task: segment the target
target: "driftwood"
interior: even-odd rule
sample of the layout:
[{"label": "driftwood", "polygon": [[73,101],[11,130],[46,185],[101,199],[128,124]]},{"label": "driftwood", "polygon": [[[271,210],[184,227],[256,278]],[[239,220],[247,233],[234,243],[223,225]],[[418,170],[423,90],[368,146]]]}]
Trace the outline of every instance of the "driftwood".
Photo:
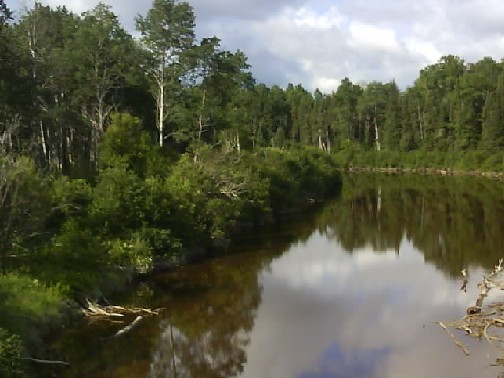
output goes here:
[{"label": "driftwood", "polygon": [[[469,351],[465,345],[449,330],[451,328],[464,331],[467,335],[481,340],[485,340],[498,348],[504,356],[504,335],[502,331],[500,336],[491,332],[497,329],[504,329],[504,302],[491,303],[485,306],[484,302],[491,290],[496,289],[504,290],[504,259],[500,259],[498,263],[488,276],[483,276],[482,280],[477,285],[479,292],[474,305],[467,308],[465,316],[458,320],[450,322],[438,322],[439,325],[449,334],[455,345],[461,349],[465,355],[469,355]],[[463,283],[461,289],[466,291],[468,281],[467,277],[466,270],[462,270]],[[504,366],[504,358],[498,358],[495,365]]]},{"label": "driftwood", "polygon": [[108,338],[115,338],[125,334],[135,328],[145,316],[156,316],[163,310],[160,308],[154,310],[145,308],[131,308],[111,305],[103,306],[92,302],[86,299],[86,307],[82,309],[83,314],[89,319],[93,321],[98,320],[106,320],[115,323],[124,323],[126,318],[132,318],[126,315],[137,315],[135,319]]},{"label": "driftwood", "polygon": [[87,317],[92,318],[121,318],[128,314],[132,314],[148,316],[153,316],[158,315],[163,310],[162,308],[154,309],[155,310],[144,308],[132,308],[112,305],[104,306],[99,305],[88,300],[86,300],[86,307],[82,309],[83,314]]}]

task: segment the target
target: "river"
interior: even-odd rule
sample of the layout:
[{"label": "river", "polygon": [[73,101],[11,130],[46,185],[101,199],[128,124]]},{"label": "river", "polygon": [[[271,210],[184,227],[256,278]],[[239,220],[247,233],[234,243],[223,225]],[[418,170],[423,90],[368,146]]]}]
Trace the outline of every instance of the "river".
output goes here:
[{"label": "river", "polygon": [[[477,298],[477,282],[504,254],[504,184],[472,177],[396,176],[361,174],[345,177],[342,195],[316,212],[285,221],[275,227],[241,239],[229,255],[160,275],[138,285],[121,302],[126,305],[166,309],[158,316],[143,319],[131,332],[116,338],[109,338],[125,324],[98,321],[67,330],[54,343],[54,350],[72,366],[58,373],[65,377],[195,377],[292,378],[367,377],[495,377],[504,372],[504,368],[493,366],[499,356],[498,345],[474,339],[458,331],[453,331],[456,337],[468,347],[471,355],[465,356],[449,336],[436,322],[460,319]],[[469,279],[467,291],[461,290],[463,268],[467,268]],[[500,300],[498,292],[491,300]]]}]

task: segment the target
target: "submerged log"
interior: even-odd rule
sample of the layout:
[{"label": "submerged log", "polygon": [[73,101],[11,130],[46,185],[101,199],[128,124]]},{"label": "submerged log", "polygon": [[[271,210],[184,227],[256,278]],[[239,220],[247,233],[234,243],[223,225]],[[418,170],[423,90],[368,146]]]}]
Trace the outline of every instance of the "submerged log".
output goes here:
[{"label": "submerged log", "polygon": [[28,357],[23,357],[22,360],[25,360],[33,362],[39,364],[46,364],[57,365],[70,366],[70,364],[69,363],[64,361],[50,360],[39,359]]},{"label": "submerged log", "polygon": [[130,331],[136,326],[137,326],[139,322],[143,319],[143,316],[137,316],[131,323],[118,331],[113,335],[112,334],[111,338],[115,338],[120,336]]}]

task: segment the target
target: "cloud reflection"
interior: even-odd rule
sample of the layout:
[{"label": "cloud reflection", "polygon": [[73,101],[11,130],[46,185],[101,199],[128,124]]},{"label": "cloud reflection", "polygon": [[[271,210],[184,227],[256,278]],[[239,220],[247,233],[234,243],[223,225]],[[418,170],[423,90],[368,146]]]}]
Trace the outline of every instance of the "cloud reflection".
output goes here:
[{"label": "cloud reflection", "polygon": [[[469,358],[462,355],[449,338],[434,322],[460,317],[475,298],[473,287],[466,293],[459,291],[460,282],[448,279],[442,272],[424,262],[423,257],[405,238],[401,243],[399,256],[394,250],[377,253],[367,249],[356,250],[350,255],[337,242],[316,231],[304,244],[296,244],[286,253],[272,262],[270,269],[262,273],[263,300],[255,321],[255,326],[250,336],[251,343],[247,350],[248,360],[243,377],[364,377],[495,376],[496,370],[481,368],[491,364],[490,350],[485,344],[472,348],[473,355]],[[471,274],[476,276],[480,273],[473,270]]]},{"label": "cloud reflection", "polygon": [[343,351],[339,344],[333,343],[325,352],[316,371],[303,373],[298,378],[341,378],[348,377],[359,378],[374,377],[376,373],[376,369],[380,362],[387,357],[390,352],[389,348],[371,349],[365,349],[357,351],[353,351],[347,352]]}]

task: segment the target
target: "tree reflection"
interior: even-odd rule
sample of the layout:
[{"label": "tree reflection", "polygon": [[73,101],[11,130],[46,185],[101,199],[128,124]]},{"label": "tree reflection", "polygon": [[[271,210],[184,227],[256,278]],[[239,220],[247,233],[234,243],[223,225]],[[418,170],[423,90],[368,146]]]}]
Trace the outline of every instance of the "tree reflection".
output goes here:
[{"label": "tree reflection", "polygon": [[170,290],[172,294],[166,316],[158,325],[159,336],[152,354],[149,374],[150,378],[167,377],[237,377],[242,371],[247,358],[245,349],[249,342],[249,335],[253,327],[257,309],[261,300],[261,292],[259,272],[268,266],[274,256],[283,253],[288,246],[285,242],[292,238],[284,238],[282,242],[271,244],[267,253],[241,254],[215,260],[200,266],[188,267],[178,272],[162,277],[156,291]]},{"label": "tree reflection", "polygon": [[134,307],[165,308],[160,317],[145,318],[133,331],[119,338],[109,338],[125,324],[97,323],[67,331],[54,345],[62,359],[71,362],[71,368],[65,372],[64,377],[122,378],[129,377],[232,377],[240,374],[247,359],[245,351],[261,299],[260,272],[267,269],[273,259],[288,250],[291,244],[307,239],[312,234],[316,212],[295,220],[291,220],[263,232],[260,238],[255,235],[242,238],[229,256],[222,257],[165,274],[160,274],[137,286],[135,292],[118,303]]},{"label": "tree reflection", "polygon": [[462,268],[471,264],[481,265],[488,268],[500,257],[504,248],[504,219],[501,215],[504,208],[504,192],[501,183],[473,177],[393,176],[369,174],[347,176],[344,181],[345,185],[342,198],[326,208],[317,220],[319,230],[340,242],[343,248],[350,252],[369,246],[375,251],[396,250],[399,254],[401,241],[405,238],[413,243],[416,248],[423,252],[426,260],[454,276],[459,275]]}]

